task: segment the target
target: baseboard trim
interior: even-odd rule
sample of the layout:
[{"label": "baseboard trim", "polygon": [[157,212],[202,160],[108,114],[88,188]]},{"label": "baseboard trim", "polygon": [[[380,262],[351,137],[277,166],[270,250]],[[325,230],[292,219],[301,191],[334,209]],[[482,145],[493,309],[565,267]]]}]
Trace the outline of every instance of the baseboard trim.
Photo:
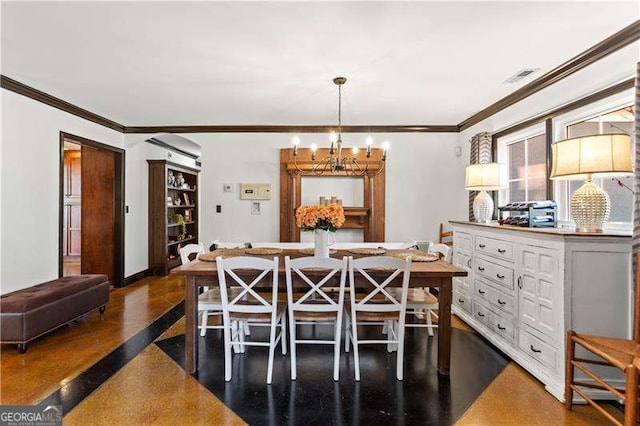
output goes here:
[{"label": "baseboard trim", "polygon": [[126,277],[124,281],[123,286],[127,286],[145,278],[152,275],[149,269],[144,270],[130,276]]}]

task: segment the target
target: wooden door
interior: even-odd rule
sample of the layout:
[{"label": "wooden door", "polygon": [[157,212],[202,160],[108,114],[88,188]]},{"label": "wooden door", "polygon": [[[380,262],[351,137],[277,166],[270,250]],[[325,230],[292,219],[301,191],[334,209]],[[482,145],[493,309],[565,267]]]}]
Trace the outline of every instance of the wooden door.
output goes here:
[{"label": "wooden door", "polygon": [[115,152],[83,145],[82,150],[82,176],[81,180],[82,192],[82,222],[81,226],[82,240],[81,246],[82,256],[81,273],[106,274],[112,283],[114,276],[115,209]]},{"label": "wooden door", "polygon": [[81,256],[81,168],[81,150],[76,151],[65,151],[64,156],[64,201],[63,212],[64,216],[63,223],[63,255],[70,256]]}]

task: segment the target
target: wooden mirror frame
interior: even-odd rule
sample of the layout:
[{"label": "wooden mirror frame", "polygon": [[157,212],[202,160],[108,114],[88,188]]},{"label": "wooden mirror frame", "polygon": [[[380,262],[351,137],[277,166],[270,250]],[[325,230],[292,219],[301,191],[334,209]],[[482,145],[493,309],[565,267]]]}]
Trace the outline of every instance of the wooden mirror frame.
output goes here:
[{"label": "wooden mirror frame", "polygon": [[[360,207],[344,206],[346,220],[344,226],[340,229],[363,229],[365,242],[385,242],[385,170],[383,166],[382,149],[372,149],[368,170],[364,176],[351,176],[344,172],[331,172],[320,175],[314,173],[310,149],[298,148],[297,167],[295,166],[292,148],[282,148],[280,152],[280,242],[300,242],[300,228],[295,225],[295,211],[301,204],[301,185],[303,177],[349,177],[363,180],[364,196],[364,205]],[[329,149],[317,149],[317,158],[323,158],[329,155]],[[356,156],[362,167],[366,164],[365,152],[360,152]]]}]

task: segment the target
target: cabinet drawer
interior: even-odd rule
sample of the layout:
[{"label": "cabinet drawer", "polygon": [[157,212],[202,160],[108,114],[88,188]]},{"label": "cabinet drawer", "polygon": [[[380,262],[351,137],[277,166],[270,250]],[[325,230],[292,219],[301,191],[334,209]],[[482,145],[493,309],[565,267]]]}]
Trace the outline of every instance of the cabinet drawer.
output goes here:
[{"label": "cabinet drawer", "polygon": [[468,296],[469,295],[471,290],[470,279],[469,277],[456,277],[454,278],[453,279],[453,287],[454,291],[457,291],[464,294]]},{"label": "cabinet drawer", "polygon": [[496,289],[485,283],[479,280],[475,280],[474,286],[475,290],[475,296],[486,300],[498,310],[513,315],[515,302],[514,297],[500,290]]},{"label": "cabinet drawer", "polygon": [[508,340],[513,343],[515,334],[515,328],[512,319],[507,318],[500,315],[495,312],[493,316],[491,322],[494,330],[497,334]]},{"label": "cabinet drawer", "polygon": [[454,291],[453,296],[453,301],[456,306],[465,311],[469,313],[471,313],[472,309],[471,304],[471,300],[468,296],[456,291]]},{"label": "cabinet drawer", "polygon": [[463,253],[464,252],[455,251],[453,254],[453,263],[454,265],[459,267],[468,271],[468,272],[471,271],[472,265],[471,255]]},{"label": "cabinet drawer", "polygon": [[557,350],[540,339],[523,330],[520,330],[519,337],[519,346],[521,350],[547,367],[555,370],[557,365]]},{"label": "cabinet drawer", "polygon": [[514,272],[512,268],[506,267],[489,261],[478,257],[474,258],[475,264],[475,273],[482,277],[487,279],[504,287],[513,290],[514,288],[514,281],[513,283]]},{"label": "cabinet drawer", "polygon": [[473,305],[473,317],[477,320],[483,323],[492,329],[492,314],[490,310],[480,303],[474,300]]},{"label": "cabinet drawer", "polygon": [[513,244],[509,242],[501,240],[485,237],[477,236],[475,239],[475,244],[474,249],[476,253],[480,253],[502,259],[511,261],[514,259],[513,252]]}]

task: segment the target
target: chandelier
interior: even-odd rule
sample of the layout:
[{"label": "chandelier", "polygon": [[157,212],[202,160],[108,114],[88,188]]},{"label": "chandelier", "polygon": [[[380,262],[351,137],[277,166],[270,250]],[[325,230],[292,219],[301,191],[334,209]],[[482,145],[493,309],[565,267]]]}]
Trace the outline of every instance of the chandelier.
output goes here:
[{"label": "chandelier", "polygon": [[[317,175],[337,173],[344,173],[348,175],[359,176],[363,176],[369,173],[374,176],[380,174],[384,169],[389,147],[389,143],[385,141],[382,145],[383,152],[381,158],[382,162],[378,169],[374,172],[369,172],[373,141],[372,137],[368,136],[366,140],[366,151],[363,165],[358,159],[359,147],[353,147],[351,151],[351,156],[344,156],[342,135],[341,102],[342,87],[346,82],[346,77],[337,77],[332,80],[338,87],[338,131],[337,136],[333,131],[330,136],[330,142],[329,155],[320,159],[316,159],[317,146],[314,142],[310,145],[312,165],[311,171]],[[302,172],[297,163],[298,149],[300,142],[299,136],[295,136],[292,141],[293,145],[293,150],[294,164],[297,170]]]}]

